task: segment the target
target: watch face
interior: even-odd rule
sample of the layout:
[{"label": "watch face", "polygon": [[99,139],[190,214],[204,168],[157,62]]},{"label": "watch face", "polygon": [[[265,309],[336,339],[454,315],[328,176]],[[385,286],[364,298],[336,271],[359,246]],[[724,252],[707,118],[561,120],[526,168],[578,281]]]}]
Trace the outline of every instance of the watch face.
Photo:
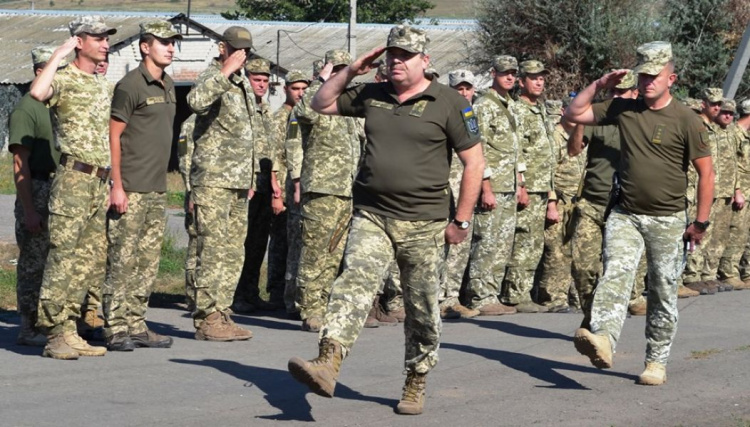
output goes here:
[{"label": "watch face", "polygon": [[463,221],[459,226],[460,228],[464,230],[469,228],[469,222]]}]

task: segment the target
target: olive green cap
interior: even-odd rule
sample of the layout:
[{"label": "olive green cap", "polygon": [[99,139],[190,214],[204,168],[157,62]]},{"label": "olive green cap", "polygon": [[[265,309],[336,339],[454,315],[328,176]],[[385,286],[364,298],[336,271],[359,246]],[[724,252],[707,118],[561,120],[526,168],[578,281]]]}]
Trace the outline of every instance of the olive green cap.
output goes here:
[{"label": "olive green cap", "polygon": [[520,63],[519,72],[524,75],[531,74],[549,74],[549,71],[545,69],[544,65],[541,61],[535,60],[528,60]]},{"label": "olive green cap", "polygon": [[253,47],[252,38],[250,31],[243,27],[237,26],[232,26],[225,30],[222,36],[223,41],[235,49],[249,49]]}]

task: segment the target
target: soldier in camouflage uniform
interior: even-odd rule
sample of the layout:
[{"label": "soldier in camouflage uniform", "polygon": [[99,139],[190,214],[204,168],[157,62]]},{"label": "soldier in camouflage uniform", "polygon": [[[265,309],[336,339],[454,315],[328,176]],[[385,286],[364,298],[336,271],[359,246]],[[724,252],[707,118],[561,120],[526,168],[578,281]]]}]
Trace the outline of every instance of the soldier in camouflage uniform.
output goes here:
[{"label": "soldier in camouflage uniform", "polygon": [[[746,180],[748,178],[746,174],[750,166],[747,165],[750,157],[750,99],[745,99],[739,106],[738,110],[740,117],[737,121],[734,128],[742,142],[738,162],[740,181],[743,185],[743,194],[750,192],[750,188],[744,186],[748,184]],[[743,281],[744,285],[736,289],[743,289],[747,286],[750,286],[750,235],[747,234],[750,229],[750,214],[746,205],[743,211],[746,211],[746,223],[742,225],[741,220],[734,224],[739,229],[732,235],[736,236],[740,233],[746,234],[744,237],[740,236],[736,237],[740,241],[745,240],[747,243],[739,251],[745,251],[738,256],[734,252],[730,252],[732,268],[738,269],[737,273],[739,278]],[[724,275],[728,278],[732,278],[733,274],[729,272],[731,268],[727,267],[723,269]],[[728,248],[733,251],[733,242]],[[734,261],[735,257],[739,257],[739,262]]]},{"label": "soldier in camouflage uniform", "polygon": [[[439,272],[445,256],[445,243],[457,244],[467,237],[471,212],[477,198],[484,166],[476,118],[469,103],[455,91],[423,76],[430,57],[425,53],[427,37],[423,30],[400,25],[391,29],[387,48],[376,48],[330,79],[317,93],[312,103],[319,113],[364,117],[367,124],[367,142],[361,167],[354,185],[355,212],[346,246],[343,271],[334,284],[320,337],[319,357],[311,361],[294,358],[289,361],[289,369],[293,376],[317,394],[332,398],[342,360],[350,353],[364,322],[383,275],[395,257],[399,265],[404,292],[406,345],[405,364],[407,379],[396,412],[400,414],[419,414],[423,412],[426,374],[437,364],[441,324],[437,299],[439,288]],[[450,150],[455,150],[465,166],[455,220],[446,226],[449,210],[448,183]],[[386,50],[390,82],[366,84],[347,89],[348,83],[356,76],[368,72],[372,62]]]},{"label": "soldier in camouflage uniform", "polygon": [[[36,328],[40,288],[42,284],[44,268],[49,249],[48,206],[51,180],[60,154],[55,147],[50,113],[44,104],[26,94],[15,107],[9,118],[9,140],[8,149],[13,154],[14,178],[16,187],[15,218],[15,232],[19,253],[16,269],[17,273],[16,293],[17,297],[17,309],[20,316],[20,328],[17,340],[18,345],[43,346],[47,343],[46,335]],[[38,47],[31,50],[34,73],[39,75],[52,54],[53,49],[48,47]]]},{"label": "soldier in camouflage uniform", "polygon": [[219,44],[219,55],[199,77],[187,98],[190,108],[197,114],[194,133],[195,149],[191,161],[190,180],[197,232],[197,256],[195,309],[193,313],[196,339],[216,341],[246,340],[252,338],[252,333],[236,325],[231,319],[229,310],[242,267],[244,256],[243,244],[247,228],[247,199],[253,186],[253,130],[251,113],[255,111],[253,91],[247,78],[242,73],[252,42],[250,32],[242,27],[234,26],[226,29]]},{"label": "soldier in camouflage uniform", "polygon": [[548,100],[545,105],[552,122],[558,121],[554,126],[553,137],[557,166],[555,170],[554,183],[557,198],[556,207],[557,216],[547,217],[547,222],[544,233],[544,248],[539,285],[539,299],[552,312],[565,313],[571,311],[568,302],[570,290],[574,287],[571,273],[572,251],[570,240],[572,232],[571,222],[575,200],[585,167],[585,154],[574,157],[570,156],[567,151],[568,139],[575,126],[562,116],[563,105],[561,101]]},{"label": "soldier in camouflage uniform", "polygon": [[[568,142],[568,153],[573,156],[581,155],[586,150],[586,170],[582,182],[581,193],[573,213],[572,260],[572,273],[584,316],[582,326],[588,327],[592,300],[597,281],[602,273],[602,245],[605,226],[604,214],[608,203],[613,176],[620,162],[620,131],[615,125],[597,126],[586,126],[578,125]],[[608,97],[632,99],[636,98],[638,93],[636,76],[631,71],[608,93]],[[646,300],[641,295],[644,289],[646,270],[645,254],[639,262],[629,307],[642,307]]]},{"label": "soldier in camouflage uniform", "polygon": [[[352,211],[351,198],[353,181],[360,157],[360,143],[355,119],[322,115],[312,109],[310,102],[321,86],[321,81],[315,81],[310,87],[302,99],[293,110],[302,136],[303,158],[300,180],[301,188],[302,243],[297,280],[298,301],[304,331],[319,332],[332,284],[339,271],[346,234]],[[326,80],[348,66],[352,59],[346,51],[332,50],[325,53],[325,65],[318,78]]]},{"label": "soldier in camouflage uniform", "polygon": [[[248,216],[247,233],[244,245],[245,251],[245,258],[243,267],[235,293],[232,308],[235,313],[250,313],[256,310],[271,310],[279,306],[267,303],[260,298],[259,290],[260,270],[265,257],[269,239],[271,222],[273,216],[271,204],[272,200],[281,196],[281,191],[277,186],[272,189],[272,182],[277,183],[275,175],[278,168],[274,145],[271,139],[271,114],[268,103],[262,98],[267,94],[270,71],[270,62],[264,59],[257,58],[247,61],[245,69],[253,91],[253,110],[252,123],[254,140],[253,167],[255,176],[253,194],[248,203]],[[283,287],[271,288],[267,281],[267,288],[277,302],[283,298]]]},{"label": "soldier in camouflage uniform", "polygon": [[726,99],[722,103],[721,110],[716,120],[723,132],[730,146],[734,148],[737,168],[736,175],[736,187],[732,203],[732,211],[727,241],[718,266],[718,276],[724,286],[731,287],[735,290],[741,290],[750,287],[740,279],[739,270],[739,263],[747,240],[749,227],[745,196],[750,190],[750,141],[747,136],[747,132],[738,124],[733,123],[737,110],[735,101]]},{"label": "soldier in camouflage uniform", "polygon": [[112,160],[112,187],[110,193],[110,213],[107,226],[109,270],[103,293],[107,347],[109,351],[131,351],[138,347],[166,348],[172,346],[172,338],[161,335],[149,329],[146,323],[148,302],[158,270],[162,240],[166,222],[165,211],[166,207],[167,169],[171,152],[173,122],[176,112],[176,98],[173,80],[163,70],[172,63],[176,40],[183,39],[166,20],[142,23],[139,43],[142,61],[138,68],[129,72],[115,87],[111,110],[110,127],[110,145]]},{"label": "soldier in camouflage uniform", "polygon": [[502,304],[498,299],[513,246],[517,206],[528,204],[528,196],[522,182],[523,174],[526,170],[518,144],[517,119],[512,112],[514,102],[508,93],[515,85],[518,66],[516,58],[506,55],[495,58],[491,73],[493,86],[477,101],[475,106],[481,134],[486,168],[483,176],[481,196],[474,211],[475,219],[471,247],[466,297],[471,308],[479,310],[481,315],[494,315],[513,314],[517,309]]},{"label": "soldier in camouflage uniform", "polygon": [[[277,172],[271,176],[273,181],[272,186],[281,190],[279,195],[273,194],[272,207],[274,215],[272,218],[268,259],[268,288],[274,290],[270,303],[283,305],[289,313],[297,312],[294,303],[294,294],[287,294],[286,282],[287,257],[290,250],[288,243],[288,232],[290,211],[295,211],[298,217],[298,202],[294,203],[294,185],[287,167],[288,161],[285,145],[287,140],[289,125],[292,119],[292,109],[301,99],[310,82],[309,77],[299,70],[291,70],[286,74],[284,90],[286,95],[285,103],[272,115],[270,126],[270,138],[275,147]],[[284,290],[282,295],[277,294],[280,289]]]},{"label": "soldier in camouflage uniform", "polygon": [[[647,344],[644,370],[637,380],[640,385],[662,385],[666,380],[666,366],[677,325],[677,278],[682,268],[685,250],[703,239],[714,186],[710,148],[704,143],[705,129],[693,112],[672,98],[669,89],[676,80],[671,45],[666,42],[653,42],[638,47],[638,83],[643,99],[615,99],[592,105],[593,98],[599,90],[614,88],[626,74],[628,70],[618,70],[607,74],[588,86],[573,99],[565,114],[572,121],[586,125],[601,124],[617,124],[622,135],[621,166],[621,197],[607,220],[604,241],[604,274],[598,282],[591,313],[591,330],[582,327],[576,331],[574,342],[577,350],[588,357],[595,367],[611,368],[613,354],[624,322],[636,266],[645,248],[648,259],[649,292],[646,325]],[[692,162],[698,174],[697,218],[688,228],[685,207],[687,162]]]},{"label": "soldier in camouflage uniform", "polygon": [[553,147],[552,132],[548,125],[546,108],[540,100],[544,90],[546,76],[549,72],[540,61],[528,60],[520,64],[520,79],[521,93],[518,101],[510,108],[518,121],[519,147],[523,152],[526,165],[525,179],[518,184],[524,185],[529,198],[528,206],[519,205],[517,216],[513,247],[504,283],[505,291],[502,302],[515,306],[518,312],[533,313],[546,312],[548,308],[532,301],[531,291],[534,286],[534,276],[543,254],[545,217],[557,216],[553,179],[556,160]]},{"label": "soldier in camouflage uniform", "polygon": [[[107,55],[109,36],[117,31],[106,25],[100,17],[86,16],[69,23],[71,37],[53,53],[42,72],[33,82],[30,91],[32,97],[49,105],[53,112],[58,146],[62,154],[50,192],[49,211],[50,250],[47,259],[40,295],[37,326],[47,334],[48,342],[43,351],[43,356],[59,359],[76,359],[80,356],[103,356],[106,352],[106,348],[89,346],[77,333],[76,321],[80,316],[81,305],[90,285],[103,283],[105,275],[106,237],[105,232],[110,156],[108,142],[108,123],[112,93],[110,85],[104,78],[94,75],[95,65]],[[76,61],[58,71],[61,60],[75,49]]]},{"label": "soldier in camouflage uniform", "polygon": [[708,130],[712,155],[713,167],[715,174],[714,197],[709,221],[711,225],[698,251],[693,252],[683,275],[683,281],[686,287],[701,293],[713,293],[732,289],[732,286],[717,281],[717,274],[719,262],[729,237],[734,196],[742,196],[737,179],[737,150],[733,132],[728,132],[717,123],[721,111],[723,99],[723,91],[719,88],[708,88],[704,93],[702,118]]},{"label": "soldier in camouflage uniform", "polygon": [[185,215],[184,225],[188,236],[188,242],[186,250],[185,271],[185,292],[187,309],[192,312],[195,308],[195,274],[197,262],[197,232],[195,227],[194,206],[191,196],[190,173],[192,156],[195,148],[193,135],[195,127],[196,115],[192,114],[183,122],[178,140],[178,151],[179,169],[186,190],[184,207]]}]

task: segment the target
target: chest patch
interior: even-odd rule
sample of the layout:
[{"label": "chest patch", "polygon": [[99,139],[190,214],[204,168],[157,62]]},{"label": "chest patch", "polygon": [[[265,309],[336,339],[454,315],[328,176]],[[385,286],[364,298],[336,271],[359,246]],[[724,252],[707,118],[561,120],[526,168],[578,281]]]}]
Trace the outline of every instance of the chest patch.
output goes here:
[{"label": "chest patch", "polygon": [[663,124],[658,124],[655,128],[653,134],[651,138],[651,142],[654,144],[661,144],[663,139],[666,126]]},{"label": "chest patch", "polygon": [[151,105],[160,103],[164,103],[166,102],[164,96],[156,96],[154,97],[148,97],[146,100],[146,105]]},{"label": "chest patch", "polygon": [[394,107],[393,104],[376,100],[372,100],[370,104],[371,107],[377,108],[381,108],[389,110],[393,110]]},{"label": "chest patch", "polygon": [[417,117],[421,117],[427,105],[427,101],[425,100],[421,100],[416,103],[413,106],[410,113],[408,114],[411,116]]}]

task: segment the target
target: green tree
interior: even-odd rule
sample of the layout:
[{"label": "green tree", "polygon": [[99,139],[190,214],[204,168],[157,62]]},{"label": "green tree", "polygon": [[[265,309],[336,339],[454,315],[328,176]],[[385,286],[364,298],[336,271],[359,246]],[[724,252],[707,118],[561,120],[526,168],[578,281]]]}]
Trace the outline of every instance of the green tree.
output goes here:
[{"label": "green tree", "polygon": [[[324,21],[329,22],[346,22],[349,18],[349,2],[345,0],[236,0],[237,10],[221,14],[228,19],[245,19],[310,22]],[[406,21],[414,21],[421,16],[428,10],[434,8],[433,4],[426,0],[357,0],[357,18],[358,22],[379,23],[398,23]]]}]

